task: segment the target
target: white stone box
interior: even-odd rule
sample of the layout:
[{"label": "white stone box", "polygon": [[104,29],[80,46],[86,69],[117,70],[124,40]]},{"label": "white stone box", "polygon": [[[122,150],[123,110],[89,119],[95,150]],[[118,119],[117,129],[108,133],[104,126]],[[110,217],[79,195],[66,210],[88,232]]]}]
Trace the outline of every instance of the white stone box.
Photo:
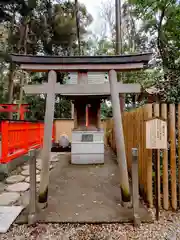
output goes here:
[{"label": "white stone box", "polygon": [[[102,131],[73,131],[72,134],[71,156],[71,163],[74,164],[103,164],[104,162],[104,131],[100,130]],[[86,142],[82,141],[82,135],[85,134],[92,134],[93,136],[93,141]]]}]

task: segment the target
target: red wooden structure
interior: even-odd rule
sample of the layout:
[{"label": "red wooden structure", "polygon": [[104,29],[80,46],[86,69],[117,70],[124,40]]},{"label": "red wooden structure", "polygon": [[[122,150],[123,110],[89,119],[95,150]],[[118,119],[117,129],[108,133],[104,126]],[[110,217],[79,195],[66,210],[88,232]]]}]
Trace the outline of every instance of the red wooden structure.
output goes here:
[{"label": "red wooden structure", "polygon": [[[20,122],[3,121],[0,123],[1,127],[1,150],[0,163],[7,163],[18,157],[19,157],[27,153],[31,149],[41,148],[43,143],[44,129],[44,123],[21,122]],[[52,135],[52,141],[56,140],[55,139],[55,126],[53,126]]]},{"label": "red wooden structure", "polygon": [[24,113],[29,111],[28,108],[29,105],[27,104],[21,104],[19,109],[19,105],[17,104],[0,104],[0,112],[19,112],[20,116],[20,120],[24,120]]}]

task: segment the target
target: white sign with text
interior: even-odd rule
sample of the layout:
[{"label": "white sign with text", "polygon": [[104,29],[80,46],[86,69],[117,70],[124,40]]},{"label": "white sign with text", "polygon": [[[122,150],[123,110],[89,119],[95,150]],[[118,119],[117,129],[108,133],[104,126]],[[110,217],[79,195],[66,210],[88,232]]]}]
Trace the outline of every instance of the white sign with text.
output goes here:
[{"label": "white sign with text", "polygon": [[154,119],[148,120],[146,123],[146,148],[149,149],[167,149],[167,122],[163,120],[156,118]]}]

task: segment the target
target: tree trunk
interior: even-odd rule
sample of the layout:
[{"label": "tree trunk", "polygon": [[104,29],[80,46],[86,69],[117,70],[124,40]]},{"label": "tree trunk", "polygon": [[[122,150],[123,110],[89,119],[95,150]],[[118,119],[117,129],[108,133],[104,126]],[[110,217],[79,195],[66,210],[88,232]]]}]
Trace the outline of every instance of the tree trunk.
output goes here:
[{"label": "tree trunk", "polygon": [[116,18],[116,54],[118,55],[122,54],[122,22],[121,7],[121,0],[116,0],[116,4],[115,8],[116,14],[115,12]]},{"label": "tree trunk", "polygon": [[[18,112],[18,120],[20,120],[20,109],[23,102],[23,87],[25,83],[26,85],[26,78],[24,74],[20,77],[20,93],[19,97]],[[27,54],[27,46],[28,30],[28,23],[23,23],[26,25],[23,28],[23,32],[21,34],[21,40],[20,38],[21,43],[19,44],[23,44],[24,54]]]},{"label": "tree trunk", "polygon": [[[9,76],[8,81],[9,79],[8,92],[8,104],[12,104],[13,102],[13,94],[14,84],[14,80],[13,82],[14,76],[15,68],[13,64],[11,63],[10,62],[9,69]],[[12,112],[9,112],[8,115],[8,119],[12,119],[13,115]]]},{"label": "tree trunk", "polygon": [[[8,104],[12,104],[13,102],[13,97],[14,81],[13,82],[14,77],[15,67],[13,63],[11,62],[9,66],[9,70],[8,85]],[[12,19],[8,33],[8,38],[11,38],[12,35],[14,30],[15,18],[15,10],[14,8],[14,12],[12,18]],[[12,119],[13,115],[10,111],[8,114],[8,119]],[[11,48],[9,44],[8,42],[9,47]]]},{"label": "tree trunk", "polygon": [[79,17],[79,13],[78,0],[75,0],[75,6],[76,20],[76,27],[77,33],[78,47],[78,54],[81,55],[81,49],[80,36],[80,32]]},{"label": "tree trunk", "polygon": [[[122,16],[121,11],[122,13],[121,4],[121,0],[116,0],[116,4],[115,8],[116,14],[116,54],[118,55],[122,55],[123,50],[122,43]],[[121,99],[120,103],[122,113],[125,107],[125,98],[123,94],[120,95],[120,101]],[[122,80],[122,73],[119,74],[120,80],[121,82]]]}]

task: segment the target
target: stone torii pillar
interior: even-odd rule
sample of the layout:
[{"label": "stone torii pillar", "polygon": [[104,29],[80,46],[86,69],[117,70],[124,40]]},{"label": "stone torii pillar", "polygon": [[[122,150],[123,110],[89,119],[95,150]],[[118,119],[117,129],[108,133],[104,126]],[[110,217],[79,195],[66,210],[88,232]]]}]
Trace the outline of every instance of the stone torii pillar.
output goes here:
[{"label": "stone torii pillar", "polygon": [[[42,94],[40,93],[46,94],[46,106],[44,124],[44,131],[43,146],[41,154],[42,163],[41,176],[40,186],[39,193],[39,202],[42,203],[47,203],[48,192],[49,176],[49,163],[50,155],[52,144],[52,137],[53,121],[54,115],[55,95],[55,90],[57,78],[57,76],[56,72],[51,70],[48,74],[48,83],[40,85],[33,85],[25,86],[24,89],[26,93],[33,94]],[[30,88],[30,91],[27,90]]]},{"label": "stone torii pillar", "polygon": [[41,177],[39,193],[39,202],[42,203],[47,202],[48,191],[49,177],[49,162],[52,144],[52,137],[53,121],[54,117],[55,97],[55,88],[57,79],[57,75],[56,72],[51,70],[48,74],[48,79],[46,101],[46,107],[44,123],[45,123],[44,128],[44,136],[42,154],[42,164]]},{"label": "stone torii pillar", "polygon": [[117,158],[119,166],[120,172],[120,182],[122,194],[122,201],[126,202],[130,201],[130,193],[128,177],[127,166],[124,137],[123,131],[122,118],[121,113],[119,93],[117,90],[117,75],[116,71],[112,70],[109,73],[109,77],[111,93],[111,97],[113,114],[115,138],[116,142]]}]

